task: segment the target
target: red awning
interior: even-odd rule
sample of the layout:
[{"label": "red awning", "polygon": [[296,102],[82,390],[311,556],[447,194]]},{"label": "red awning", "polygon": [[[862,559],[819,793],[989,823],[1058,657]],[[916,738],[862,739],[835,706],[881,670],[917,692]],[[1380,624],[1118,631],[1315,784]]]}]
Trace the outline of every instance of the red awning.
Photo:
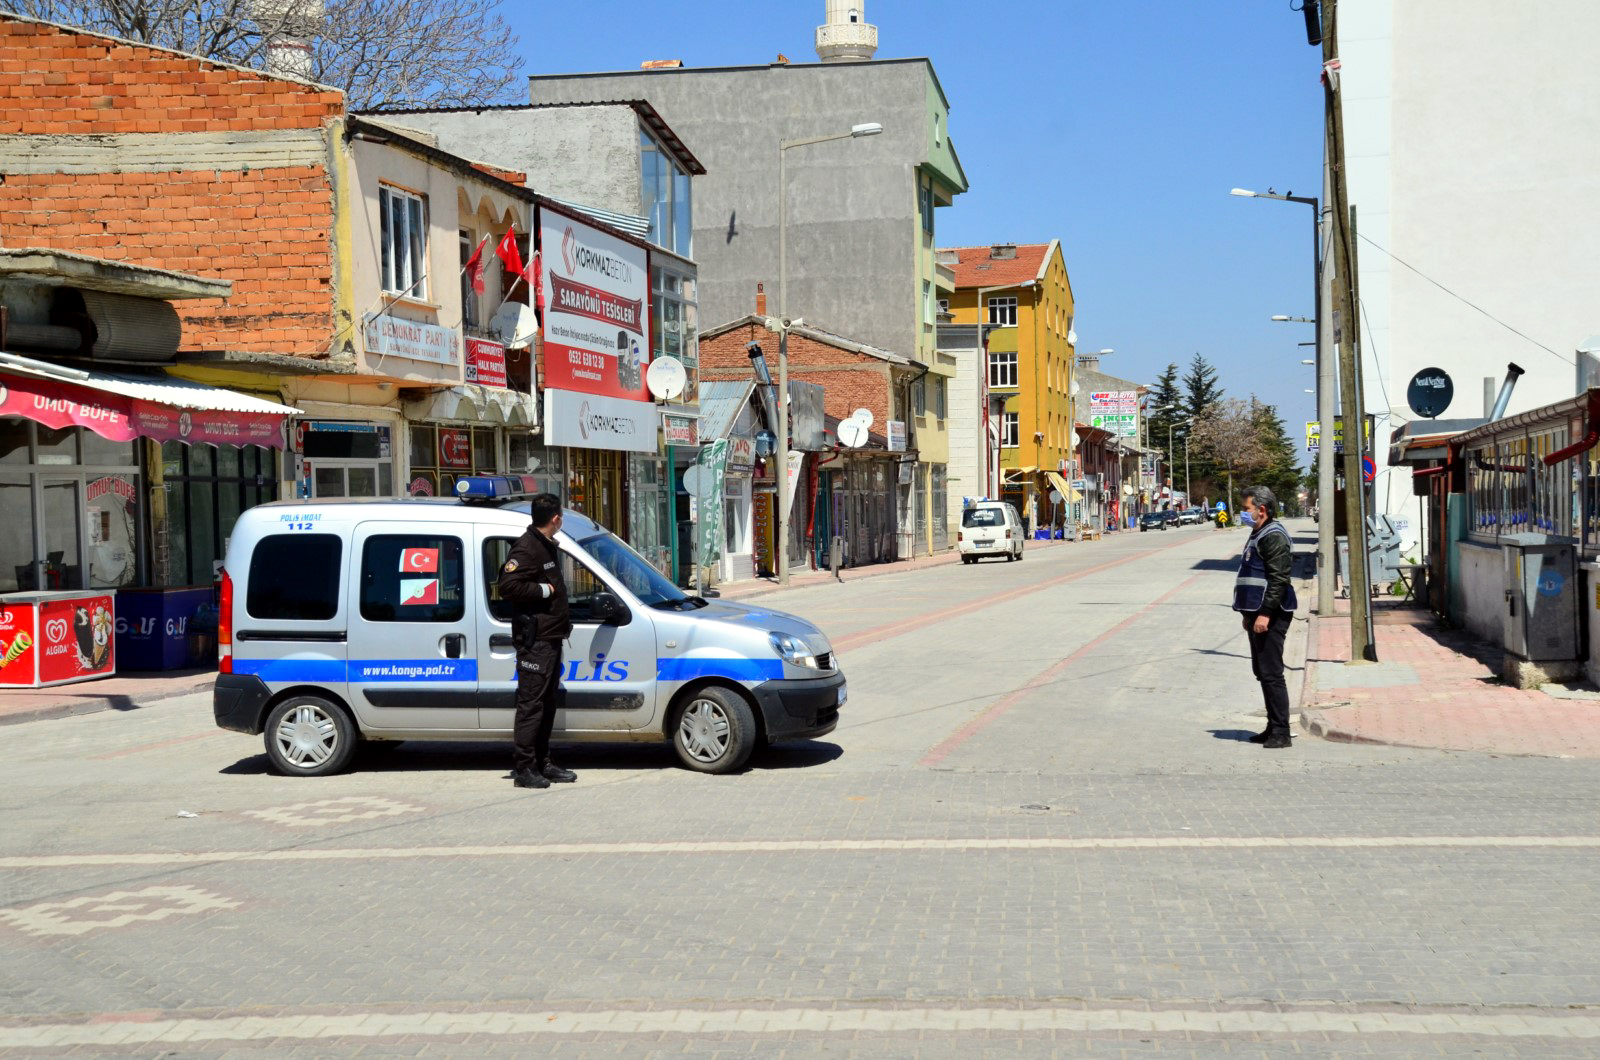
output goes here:
[{"label": "red awning", "polygon": [[140,377],[70,369],[13,355],[0,355],[0,416],[20,416],[56,429],[80,425],[112,441],[130,441],[140,436],[160,441],[281,448],[284,444],[283,422],[296,408],[222,388],[169,377]]}]

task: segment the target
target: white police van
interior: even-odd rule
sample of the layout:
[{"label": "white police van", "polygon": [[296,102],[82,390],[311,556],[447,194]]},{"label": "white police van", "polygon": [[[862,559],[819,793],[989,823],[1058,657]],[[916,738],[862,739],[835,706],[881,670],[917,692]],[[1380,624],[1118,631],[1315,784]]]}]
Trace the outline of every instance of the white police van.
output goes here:
[{"label": "white police van", "polygon": [[[527,497],[535,483],[521,476],[478,476],[458,481],[456,499],[286,501],[263,504],[240,515],[224,561],[214,713],[220,728],[263,736],[272,766],[288,775],[319,776],[347,767],[359,741],[511,739],[515,682],[510,603],[498,600],[497,579],[512,545],[529,525]],[[574,629],[564,648],[563,698],[553,738],[568,741],[670,741],[685,766],[712,774],[738,770],[759,744],[822,736],[835,728],[847,687],[826,635],[808,622],[782,612],[688,596],[610,532],[579,513],[566,511],[558,539]]]}]

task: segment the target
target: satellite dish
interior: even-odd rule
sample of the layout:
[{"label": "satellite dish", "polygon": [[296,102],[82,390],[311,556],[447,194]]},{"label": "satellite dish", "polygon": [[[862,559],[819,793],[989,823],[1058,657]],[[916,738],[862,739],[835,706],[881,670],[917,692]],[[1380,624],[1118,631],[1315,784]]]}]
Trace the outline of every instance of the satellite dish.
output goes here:
[{"label": "satellite dish", "polygon": [[522,348],[531,345],[539,330],[538,321],[534,310],[524,304],[513,302],[506,302],[497,310],[492,319],[491,326],[509,348]]},{"label": "satellite dish", "polygon": [[861,446],[867,441],[869,429],[861,420],[852,418],[841,421],[838,427],[837,432],[840,442],[844,445],[851,448],[857,448]]},{"label": "satellite dish", "polygon": [[715,479],[710,469],[702,465],[695,465],[688,468],[683,474],[683,483],[685,490],[697,498],[704,499],[712,496],[715,492],[716,484]]},{"label": "satellite dish", "polygon": [[1077,342],[1077,336],[1075,330],[1070,328],[1066,336],[1068,344],[1075,347]]},{"label": "satellite dish", "polygon": [[683,393],[687,382],[687,373],[682,363],[676,358],[669,356],[663,356],[651,362],[646,372],[646,383],[652,395],[660,400],[671,400]]},{"label": "satellite dish", "polygon": [[1076,398],[1082,389],[1077,379],[1073,379],[1070,386],[1070,395],[1072,398]]},{"label": "satellite dish", "polygon": [[777,448],[777,434],[769,430],[762,430],[757,432],[754,440],[756,455],[762,458],[769,457],[775,453]]},{"label": "satellite dish", "polygon": [[851,415],[850,419],[860,422],[864,428],[870,429],[874,422],[874,416],[870,409],[863,407],[855,410]]}]

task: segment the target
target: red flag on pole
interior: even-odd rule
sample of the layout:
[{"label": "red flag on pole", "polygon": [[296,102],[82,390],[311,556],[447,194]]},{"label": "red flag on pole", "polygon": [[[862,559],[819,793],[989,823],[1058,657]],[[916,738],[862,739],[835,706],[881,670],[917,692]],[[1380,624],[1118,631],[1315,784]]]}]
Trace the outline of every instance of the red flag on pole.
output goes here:
[{"label": "red flag on pole", "polygon": [[544,309],[544,292],[542,282],[542,253],[536,249],[529,267],[529,272],[531,276],[531,283],[535,293],[535,306],[542,320]]},{"label": "red flag on pole", "polygon": [[508,273],[514,276],[522,273],[524,268],[515,236],[515,227],[509,229],[497,246],[496,252]]},{"label": "red flag on pole", "polygon": [[485,264],[482,257],[484,249],[488,242],[490,237],[486,235],[465,264],[463,270],[470,280],[473,290],[479,294],[484,293],[485,286],[483,277]]}]

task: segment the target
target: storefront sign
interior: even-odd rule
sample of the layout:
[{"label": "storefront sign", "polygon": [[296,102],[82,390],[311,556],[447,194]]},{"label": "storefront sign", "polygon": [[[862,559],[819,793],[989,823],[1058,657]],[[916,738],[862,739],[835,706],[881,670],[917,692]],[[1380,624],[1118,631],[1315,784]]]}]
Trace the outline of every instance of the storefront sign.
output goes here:
[{"label": "storefront sign", "polygon": [[540,208],[540,224],[545,303],[544,322],[545,377],[548,387],[639,402],[650,400],[644,378],[650,347],[646,323],[649,277],[646,250],[545,207]]},{"label": "storefront sign", "polygon": [[[1320,445],[1320,424],[1316,421],[1308,421],[1306,425],[1307,451],[1311,453],[1318,452]],[[1342,417],[1335,417],[1334,438],[1334,449],[1336,454],[1342,454],[1344,450],[1344,440],[1343,421]],[[1365,419],[1364,442],[1363,451],[1372,451],[1372,436],[1375,416],[1369,414]]]},{"label": "storefront sign", "polygon": [[698,446],[698,420],[692,417],[663,414],[662,427],[665,444],[671,445]]},{"label": "storefront sign", "polygon": [[468,469],[472,468],[471,449],[471,431],[439,428],[438,433],[438,449],[439,467],[444,468],[457,468]]},{"label": "storefront sign", "polygon": [[182,408],[86,387],[23,376],[0,376],[0,416],[20,416],[59,430],[71,426],[82,426],[109,440],[123,442],[144,436],[159,441],[282,447],[282,415]]},{"label": "storefront sign", "polygon": [[369,357],[390,356],[450,366],[461,364],[461,340],[459,331],[425,323],[397,318],[391,315],[384,314],[367,318],[363,331],[364,346]]},{"label": "storefront sign", "polygon": [[1137,417],[1139,396],[1137,391],[1110,391],[1106,392],[1090,392],[1090,422],[1093,427],[1109,431],[1115,436],[1126,437],[1135,437],[1138,432]]},{"label": "storefront sign", "polygon": [[730,439],[730,449],[727,465],[727,473],[734,475],[751,475],[754,470],[756,458],[755,442],[753,438],[736,436]]},{"label": "storefront sign", "polygon": [[902,452],[906,450],[907,444],[907,429],[905,421],[891,420],[887,422],[887,447],[889,451]]},{"label": "storefront sign", "polygon": [[483,339],[469,337],[465,340],[466,358],[466,382],[489,387],[507,388],[505,348],[502,344]]},{"label": "storefront sign", "polygon": [[545,428],[547,444],[556,446],[654,453],[657,448],[657,408],[648,401],[634,401],[554,389],[545,389]]}]

